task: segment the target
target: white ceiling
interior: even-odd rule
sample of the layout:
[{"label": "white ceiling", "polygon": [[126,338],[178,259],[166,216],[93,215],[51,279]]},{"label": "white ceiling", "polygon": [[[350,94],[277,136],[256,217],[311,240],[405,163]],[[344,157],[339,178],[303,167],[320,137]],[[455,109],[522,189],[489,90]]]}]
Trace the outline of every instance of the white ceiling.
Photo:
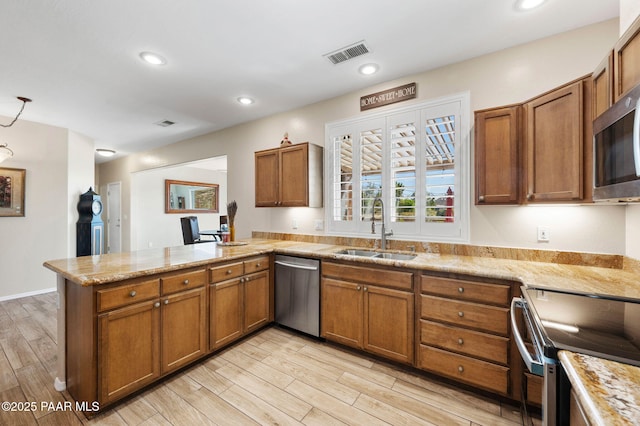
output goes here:
[{"label": "white ceiling", "polygon": [[[22,119],[68,128],[94,139],[97,147],[116,149],[120,156],[149,149],[333,97],[407,75],[417,73],[619,16],[619,0],[549,0],[537,11],[517,12],[512,0],[76,0],[4,0],[0,17],[0,59],[0,115],[14,117],[21,105],[16,96],[30,97],[34,101],[26,106]],[[371,53],[334,66],[323,55],[364,39]],[[159,68],[143,63],[137,55],[142,51],[154,51],[166,57],[168,64]],[[373,76],[358,75],[357,68],[368,61],[380,64],[380,72]],[[236,102],[237,96],[248,95],[257,101],[247,108]],[[175,121],[172,127],[160,127],[154,124],[163,120]]]}]

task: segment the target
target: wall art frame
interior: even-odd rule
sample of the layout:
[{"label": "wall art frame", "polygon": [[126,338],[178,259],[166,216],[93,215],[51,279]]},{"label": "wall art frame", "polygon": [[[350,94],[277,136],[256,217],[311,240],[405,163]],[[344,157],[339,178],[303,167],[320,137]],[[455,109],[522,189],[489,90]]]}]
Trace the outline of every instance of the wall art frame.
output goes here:
[{"label": "wall art frame", "polygon": [[26,169],[6,168],[0,166],[0,217],[25,217],[25,189]]}]

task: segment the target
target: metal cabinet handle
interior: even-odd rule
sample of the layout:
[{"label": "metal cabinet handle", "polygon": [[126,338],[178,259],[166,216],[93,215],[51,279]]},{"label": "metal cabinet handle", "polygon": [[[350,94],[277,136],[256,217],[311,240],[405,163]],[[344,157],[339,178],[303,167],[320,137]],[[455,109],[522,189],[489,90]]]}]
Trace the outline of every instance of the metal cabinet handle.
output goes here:
[{"label": "metal cabinet handle", "polygon": [[240,282],[243,283],[245,282],[245,278],[243,277],[244,278],[240,278]]},{"label": "metal cabinet handle", "polygon": [[365,286],[363,290],[363,291],[367,292],[365,291],[368,291],[368,288]]},{"label": "metal cabinet handle", "polygon": [[247,282],[251,279],[249,277],[245,277],[245,282]]},{"label": "metal cabinet handle", "polygon": [[478,197],[478,201],[480,202],[484,202],[485,200],[485,196],[481,195]]},{"label": "metal cabinet handle", "polygon": [[189,284],[189,280],[187,279],[186,278],[183,282],[184,285],[188,285]]},{"label": "metal cabinet handle", "polygon": [[464,367],[461,365],[459,365],[458,368],[458,372],[462,373],[463,371],[464,373]]},{"label": "metal cabinet handle", "polygon": [[232,270],[230,269],[229,270],[228,269],[226,273],[227,275],[232,274]]},{"label": "metal cabinet handle", "polygon": [[257,263],[256,266],[256,268],[261,267],[261,263]]},{"label": "metal cabinet handle", "polygon": [[138,294],[137,293],[135,290],[131,290],[133,291],[130,291],[129,295],[131,296],[129,297],[134,297]]},{"label": "metal cabinet handle", "polygon": [[164,302],[165,305],[168,305],[169,304],[169,300],[167,299],[165,299]]},{"label": "metal cabinet handle", "polygon": [[458,290],[459,293],[464,293],[464,289],[463,287],[459,287]]},{"label": "metal cabinet handle", "polygon": [[155,302],[154,305],[155,309],[156,308],[160,307],[160,302]]},{"label": "metal cabinet handle", "polygon": [[458,339],[458,344],[461,345],[465,344],[464,343],[464,340],[461,338]]},{"label": "metal cabinet handle", "polygon": [[458,316],[462,318],[463,316],[464,318],[464,313],[463,311],[459,311],[458,314]]},{"label": "metal cabinet handle", "polygon": [[357,286],[356,288],[358,292],[359,291],[361,290],[361,286]]}]

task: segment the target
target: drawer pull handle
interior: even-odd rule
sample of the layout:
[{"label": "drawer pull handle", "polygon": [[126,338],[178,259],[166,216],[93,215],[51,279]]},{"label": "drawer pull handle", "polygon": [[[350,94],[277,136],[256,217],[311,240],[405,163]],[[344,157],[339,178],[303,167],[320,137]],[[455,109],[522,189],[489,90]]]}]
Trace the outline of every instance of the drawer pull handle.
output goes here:
[{"label": "drawer pull handle", "polygon": [[169,304],[169,300],[167,299],[165,299],[164,302],[165,305],[168,305]]},{"label": "drawer pull handle", "polygon": [[464,318],[464,313],[463,311],[459,311],[458,314],[458,316],[462,318],[463,316]]},{"label": "drawer pull handle", "polygon": [[245,282],[248,282],[250,279],[251,278],[247,277],[245,278]]},{"label": "drawer pull handle", "polygon": [[458,344],[461,345],[465,344],[464,343],[464,340],[461,338],[458,339]]},{"label": "drawer pull handle", "polygon": [[359,291],[361,290],[361,286],[357,286],[356,288],[358,292]]},{"label": "drawer pull handle", "polygon": [[155,302],[154,305],[155,309],[156,308],[160,307],[160,302]]},{"label": "drawer pull handle", "polygon": [[257,263],[256,266],[256,268],[259,268],[261,265],[261,263]]},{"label": "drawer pull handle", "polygon": [[459,293],[464,293],[464,289],[463,287],[459,287],[458,290]]},{"label": "drawer pull handle", "polygon": [[365,286],[363,290],[364,291],[366,291],[364,292],[368,291],[368,287]]},{"label": "drawer pull handle", "polygon": [[134,297],[138,294],[137,293],[135,290],[131,290],[133,291],[130,291],[129,295],[131,296],[129,297]]},{"label": "drawer pull handle", "polygon": [[186,278],[183,282],[184,285],[188,285],[189,284],[189,280],[187,279]]},{"label": "drawer pull handle", "polygon": [[226,274],[228,275],[232,274],[232,270],[230,269],[228,270],[227,270]]},{"label": "drawer pull handle", "polygon": [[240,282],[243,283],[245,282],[245,278],[240,278]]},{"label": "drawer pull handle", "polygon": [[461,364],[459,367],[458,365],[458,372],[462,373],[464,372],[464,368]]}]

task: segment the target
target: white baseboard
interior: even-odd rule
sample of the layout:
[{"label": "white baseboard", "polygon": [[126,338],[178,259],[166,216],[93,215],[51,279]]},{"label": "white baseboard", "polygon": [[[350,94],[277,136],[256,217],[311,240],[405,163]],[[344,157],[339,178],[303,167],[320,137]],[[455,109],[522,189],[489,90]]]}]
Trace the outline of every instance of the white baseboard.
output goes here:
[{"label": "white baseboard", "polygon": [[0,298],[0,302],[10,300],[17,299],[25,297],[33,296],[57,291],[57,288],[53,287],[55,288],[51,288],[29,292],[6,296],[1,296]]}]

